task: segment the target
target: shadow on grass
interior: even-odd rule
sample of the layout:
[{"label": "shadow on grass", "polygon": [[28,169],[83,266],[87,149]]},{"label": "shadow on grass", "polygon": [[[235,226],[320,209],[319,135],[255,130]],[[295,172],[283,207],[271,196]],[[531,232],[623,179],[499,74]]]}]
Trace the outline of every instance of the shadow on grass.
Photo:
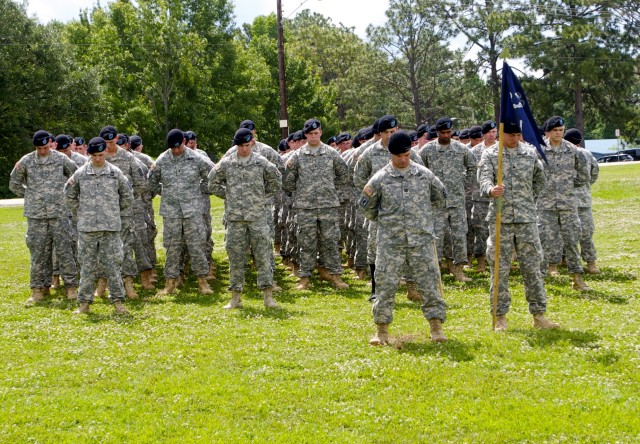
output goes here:
[{"label": "shadow on grass", "polygon": [[303,317],[306,313],[302,311],[289,310],[281,306],[277,308],[254,307],[244,304],[243,308],[229,311],[232,313],[237,313],[239,316],[247,318],[255,318],[259,317],[272,319],[287,320],[297,317]]},{"label": "shadow on grass", "polygon": [[527,342],[532,347],[536,347],[541,348],[553,346],[562,343],[567,343],[574,347],[590,349],[598,348],[601,337],[595,333],[587,331],[580,331],[560,329],[542,330],[520,329],[510,329],[511,333],[522,335]]},{"label": "shadow on grass", "polygon": [[475,359],[475,356],[471,353],[471,349],[476,347],[471,347],[465,343],[454,339],[450,339],[445,343],[436,343],[425,339],[416,335],[398,336],[390,336],[391,345],[398,350],[399,353],[405,353],[418,356],[430,355],[447,357],[446,358],[455,362],[469,362]]},{"label": "shadow on grass", "polygon": [[571,282],[563,282],[557,278],[548,278],[545,284],[548,293],[552,294],[554,296],[567,297],[573,299],[584,300],[601,301],[606,302],[611,304],[624,305],[629,303],[629,297],[619,294],[613,294],[609,292],[592,289],[582,292],[571,289]]},{"label": "shadow on grass", "polygon": [[638,280],[638,277],[636,273],[627,271],[622,271],[615,268],[607,267],[601,267],[601,273],[596,275],[585,274],[584,277],[586,282],[593,281],[605,281],[626,282]]}]

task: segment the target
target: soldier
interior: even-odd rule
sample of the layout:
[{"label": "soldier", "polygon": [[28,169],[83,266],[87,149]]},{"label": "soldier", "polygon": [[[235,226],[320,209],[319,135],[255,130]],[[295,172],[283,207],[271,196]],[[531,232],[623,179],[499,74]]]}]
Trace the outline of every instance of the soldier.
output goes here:
[{"label": "soldier", "polygon": [[98,271],[106,274],[109,287],[109,301],[113,303],[116,314],[129,314],[123,304],[125,297],[121,271],[123,252],[120,235],[121,229],[121,213],[133,204],[133,195],[130,183],[120,169],[106,161],[107,144],[103,138],[97,137],[90,140],[87,150],[91,160],[77,170],[67,182],[64,190],[65,202],[78,221],[78,253],[81,270],[80,284],[78,297],[79,307],[74,314],[88,314],[94,297],[93,286],[98,276]]},{"label": "soldier", "polygon": [[545,318],[547,299],[540,268],[542,250],[536,224],[535,200],[545,186],[546,180],[541,162],[537,158],[535,150],[520,142],[521,129],[517,122],[506,122],[504,126],[503,180],[501,184],[497,184],[498,156],[497,144],[483,151],[478,172],[481,193],[491,199],[488,218],[490,235],[486,254],[490,261],[491,280],[490,290],[491,304],[493,308],[493,289],[495,268],[496,220],[496,198],[502,197],[500,255],[498,288],[497,321],[494,329],[499,332],[507,330],[506,315],[510,309],[511,298],[508,286],[508,280],[511,267],[512,251],[516,250],[524,283],[525,295],[535,328],[556,328],[560,325]]},{"label": "soldier", "polygon": [[450,233],[452,244],[452,257],[446,257],[448,267],[457,281],[464,282],[471,281],[463,274],[463,267],[468,261],[466,244],[467,226],[464,192],[464,184],[476,182],[477,161],[465,145],[451,139],[453,121],[446,116],[436,121],[437,139],[428,143],[420,150],[419,154],[425,166],[431,170],[445,185],[447,192],[447,200],[445,208],[437,208],[436,213],[436,233],[439,258],[445,259],[444,242],[445,233]]},{"label": "soldier", "polygon": [[585,291],[589,289],[583,280],[583,270],[578,249],[578,244],[580,240],[580,221],[578,216],[577,201],[574,190],[589,183],[589,166],[583,155],[579,153],[575,146],[563,139],[565,127],[563,118],[559,116],[554,116],[545,123],[545,132],[548,136],[547,145],[544,151],[547,159],[545,170],[547,185],[542,191],[537,201],[538,219],[538,226],[544,254],[542,265],[542,274],[558,275],[557,265],[561,262],[563,246],[567,261],[568,270],[573,276],[573,289],[581,291]]},{"label": "soldier", "polygon": [[338,289],[345,289],[349,286],[341,280],[342,269],[338,247],[340,237],[339,214],[340,203],[338,193],[339,188],[348,183],[348,167],[337,151],[321,142],[322,131],[320,122],[315,119],[310,119],[305,122],[303,131],[308,142],[287,160],[283,191],[294,193],[294,205],[298,226],[297,240],[300,251],[300,267],[298,273],[299,281],[296,288],[300,290],[309,288],[311,273],[315,267],[317,252],[322,258],[324,267],[319,270],[322,278],[330,282]]},{"label": "soldier", "polygon": [[235,153],[225,157],[208,173],[209,192],[225,200],[226,248],[229,260],[230,278],[229,289],[232,293],[232,300],[223,308],[227,309],[242,308],[241,295],[244,283],[247,248],[251,248],[258,275],[256,284],[263,292],[265,308],[274,308],[278,306],[272,296],[273,276],[270,261],[272,250],[267,222],[264,216],[265,201],[280,191],[282,178],[277,168],[265,158],[253,151],[254,137],[250,129],[242,128],[234,134]]},{"label": "soldier", "polygon": [[77,296],[78,277],[76,264],[73,254],[70,221],[62,192],[66,181],[78,168],[67,156],[52,150],[53,139],[47,131],[39,130],[33,136],[34,151],[22,157],[16,164],[10,174],[9,188],[14,194],[24,199],[24,215],[27,219],[27,229],[26,242],[31,255],[30,278],[31,297],[27,300],[28,304],[40,302],[49,294],[52,272],[52,247],[56,250],[60,263],[60,272],[65,283],[67,298],[75,300]]},{"label": "soldier", "polygon": [[201,206],[201,190],[199,184],[204,180],[208,180],[209,164],[199,155],[185,147],[183,131],[173,128],[167,135],[166,144],[170,148],[161,154],[149,173],[149,188],[153,195],[161,194],[160,214],[164,219],[163,236],[163,244],[166,250],[166,257],[164,271],[166,280],[165,287],[158,295],[174,294],[180,271],[180,263],[183,243],[186,243],[191,260],[192,269],[197,277],[200,294],[213,294],[206,279],[209,269],[204,248],[204,231]]},{"label": "soldier", "polygon": [[596,264],[597,254],[593,239],[595,228],[592,211],[591,186],[597,181],[599,174],[599,166],[596,159],[590,151],[580,147],[583,139],[582,135],[578,129],[569,129],[565,134],[564,139],[574,144],[587,161],[589,165],[589,183],[583,186],[574,189],[577,198],[578,212],[581,227],[580,246],[580,252],[583,261],[587,262],[587,266],[586,271],[590,274],[599,274],[600,270]]},{"label": "soldier", "polygon": [[441,328],[446,316],[446,306],[439,289],[439,268],[434,246],[434,217],[433,208],[444,205],[446,196],[443,185],[433,173],[423,166],[411,161],[411,138],[404,132],[397,132],[390,137],[388,148],[391,155],[391,161],[373,176],[364,188],[360,204],[367,218],[378,223],[377,237],[378,253],[376,259],[375,276],[377,287],[373,311],[374,322],[377,326],[377,332],[370,341],[370,345],[385,345],[388,341],[388,328],[393,319],[395,295],[400,277],[406,266],[415,280],[422,304],[422,311],[430,326],[431,340],[444,343],[447,339]]},{"label": "soldier", "polygon": [[74,140],[75,146],[74,150],[81,155],[87,157],[87,145],[85,139],[81,137],[75,137]]},{"label": "soldier", "polygon": [[[485,272],[487,263],[485,254],[486,252],[486,243],[489,235],[489,231],[486,219],[488,214],[489,200],[480,193],[477,181],[471,181],[471,196],[472,204],[471,217],[467,219],[470,223],[469,231],[472,236],[467,235],[467,240],[472,243],[468,246],[468,251],[477,258],[477,271],[481,273]],[[495,131],[496,123],[492,121],[484,122],[483,127],[477,126],[472,127],[469,131],[470,144],[471,146],[470,150],[478,163],[481,159],[483,152],[495,144],[497,131]]]}]

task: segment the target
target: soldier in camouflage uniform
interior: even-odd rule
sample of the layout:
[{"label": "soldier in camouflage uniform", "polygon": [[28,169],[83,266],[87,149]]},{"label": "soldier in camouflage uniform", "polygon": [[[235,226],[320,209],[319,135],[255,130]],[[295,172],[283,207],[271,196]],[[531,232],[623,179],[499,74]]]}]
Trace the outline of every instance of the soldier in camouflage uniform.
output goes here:
[{"label": "soldier in camouflage uniform", "polygon": [[80,284],[78,297],[79,307],[75,314],[88,314],[94,297],[93,288],[99,271],[106,274],[109,286],[109,299],[114,305],[116,314],[129,314],[123,304],[125,297],[121,271],[123,256],[121,236],[121,213],[133,204],[133,194],[129,181],[119,169],[106,161],[106,143],[104,139],[97,137],[89,141],[88,152],[91,156],[90,161],[77,170],[67,183],[64,190],[65,202],[78,221],[79,240],[78,245],[78,253],[81,270]]},{"label": "soldier in camouflage uniform", "polygon": [[441,328],[446,316],[446,306],[439,288],[440,277],[434,242],[434,218],[433,207],[444,206],[446,195],[443,185],[433,173],[423,166],[411,161],[411,138],[404,132],[397,132],[390,137],[388,149],[391,154],[390,162],[373,176],[364,188],[360,203],[367,218],[378,223],[377,238],[378,248],[375,271],[377,288],[373,311],[374,321],[377,325],[377,333],[370,341],[370,345],[382,345],[388,343],[388,326],[392,322],[395,296],[399,280],[406,267],[415,280],[420,297],[423,315],[429,322],[432,341],[443,342],[447,340]]},{"label": "soldier in camouflage uniform", "polygon": [[199,292],[205,294],[213,294],[206,279],[209,269],[204,246],[205,227],[203,226],[201,192],[200,184],[204,180],[208,181],[209,165],[200,155],[185,147],[183,131],[174,128],[168,133],[166,143],[169,148],[159,156],[149,173],[149,188],[153,195],[161,195],[160,214],[164,219],[163,236],[163,244],[166,250],[166,257],[164,271],[166,280],[165,287],[158,295],[175,294],[177,280],[180,275],[181,257],[183,243],[186,243],[190,257],[193,272],[197,276]]},{"label": "soldier in camouflage uniform", "polygon": [[247,249],[251,248],[257,271],[257,286],[263,291],[264,305],[268,308],[278,307],[272,295],[273,273],[270,262],[273,250],[267,222],[264,216],[265,201],[280,191],[282,177],[277,168],[264,157],[252,151],[255,141],[251,131],[246,128],[241,128],[234,134],[235,152],[223,158],[208,174],[209,192],[225,200],[226,240],[226,248],[229,259],[230,278],[229,289],[232,293],[232,299],[225,309],[241,308],[241,294],[243,290]]},{"label": "soldier in camouflage uniform", "polygon": [[561,262],[563,245],[567,261],[568,270],[573,276],[573,288],[580,291],[589,290],[582,278],[584,272],[581,262],[578,247],[580,239],[580,221],[578,215],[577,201],[574,190],[589,183],[589,166],[584,156],[580,154],[575,146],[563,139],[564,133],[564,120],[558,116],[554,116],[545,123],[545,132],[548,137],[545,152],[546,159],[545,172],[547,179],[547,184],[537,200],[538,224],[544,255],[542,265],[542,272],[545,276],[548,270],[550,275],[558,274],[557,265]]},{"label": "soldier in camouflage uniform", "polygon": [[319,251],[324,267],[319,270],[322,278],[331,282],[336,288],[345,289],[349,286],[341,280],[342,269],[338,246],[340,237],[339,220],[339,203],[338,189],[349,181],[347,166],[337,151],[321,142],[322,131],[320,123],[317,119],[309,119],[304,126],[304,133],[308,142],[290,157],[286,164],[286,172],[283,185],[283,190],[290,193],[295,193],[293,206],[296,212],[298,227],[297,239],[300,250],[300,267],[298,273],[299,281],[296,289],[307,289],[310,284],[310,276],[316,265],[316,258]]},{"label": "soldier in camouflage uniform", "polygon": [[76,165],[65,155],[52,150],[53,140],[47,131],[39,130],[33,136],[34,151],[22,157],[16,164],[10,174],[9,188],[14,194],[24,199],[24,215],[27,219],[27,229],[26,242],[31,255],[30,278],[31,296],[26,303],[36,303],[42,301],[49,292],[52,273],[52,250],[54,246],[60,261],[60,271],[66,287],[66,294],[69,299],[76,299],[78,282],[76,263],[73,254],[70,219],[64,203],[62,191],[66,181],[77,169]]},{"label": "soldier in camouflage uniform", "polygon": [[504,148],[502,171],[503,173],[502,184],[497,184],[498,160],[498,145],[484,150],[478,170],[481,194],[491,199],[488,218],[490,235],[486,254],[489,260],[491,273],[490,298],[492,308],[493,302],[496,244],[496,198],[502,197],[499,275],[498,286],[497,321],[494,327],[495,331],[505,331],[507,327],[506,315],[510,309],[511,299],[508,284],[513,249],[517,252],[524,284],[525,296],[534,319],[533,326],[537,328],[557,328],[559,325],[545,318],[547,299],[540,267],[542,251],[536,223],[535,200],[543,190],[546,180],[541,163],[534,149],[518,141],[522,130],[517,122],[506,122],[504,126],[503,144]]},{"label": "soldier in camouflage uniform", "polygon": [[447,191],[447,200],[445,208],[436,210],[436,231],[438,254],[441,260],[445,258],[444,239],[446,231],[451,235],[453,258],[446,257],[449,268],[457,281],[466,282],[471,281],[463,273],[463,267],[467,262],[467,248],[466,244],[467,226],[464,192],[464,184],[476,182],[477,162],[466,146],[457,141],[451,139],[453,122],[449,117],[439,118],[436,123],[437,139],[428,143],[420,150],[419,154],[425,166],[431,170],[443,183]]},{"label": "soldier in camouflage uniform", "polygon": [[596,264],[597,254],[593,238],[595,227],[592,211],[591,186],[597,181],[599,174],[599,166],[596,159],[590,151],[580,147],[583,137],[579,130],[575,129],[570,129],[564,134],[564,139],[574,144],[578,150],[585,158],[589,166],[589,183],[580,187],[574,189],[577,201],[579,221],[581,226],[580,247],[580,252],[583,261],[587,262],[587,266],[586,271],[590,274],[599,274],[600,271]]}]

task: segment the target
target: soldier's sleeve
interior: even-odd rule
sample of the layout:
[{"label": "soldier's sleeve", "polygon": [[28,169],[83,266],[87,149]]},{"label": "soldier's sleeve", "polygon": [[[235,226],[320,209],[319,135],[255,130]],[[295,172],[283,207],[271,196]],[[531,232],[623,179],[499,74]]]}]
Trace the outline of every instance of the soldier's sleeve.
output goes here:
[{"label": "soldier's sleeve", "polygon": [[64,154],[63,163],[63,172],[65,176],[65,177],[70,178],[75,172],[78,168],[78,166],[69,158],[65,155]]},{"label": "soldier's sleeve", "polygon": [[468,148],[464,147],[465,151],[464,159],[466,170],[466,182],[473,187],[476,183],[477,177],[477,172],[478,164],[475,156]]},{"label": "soldier's sleeve", "polygon": [[208,173],[208,187],[209,193],[214,195],[222,199],[226,199],[226,173],[223,167],[222,160]]},{"label": "soldier's sleeve", "polygon": [[27,173],[26,167],[23,163],[23,158],[17,162],[10,174],[9,188],[15,195],[21,198],[25,196],[25,189],[26,185]]},{"label": "soldier's sleeve", "polygon": [[590,182],[592,185],[598,180],[599,174],[599,164],[598,164],[596,159],[591,152],[588,152],[589,161],[591,170],[590,171]]},{"label": "soldier's sleeve", "polygon": [[540,194],[546,185],[547,179],[542,162],[542,161],[535,157],[534,160],[535,161],[533,177],[533,185],[532,185],[534,197],[537,201],[537,198]]},{"label": "soldier's sleeve", "polygon": [[285,166],[285,177],[282,188],[284,192],[292,193],[296,190],[296,186],[298,177],[298,157],[297,153],[293,153],[288,160]]},{"label": "soldier's sleeve", "polygon": [[425,166],[423,161],[416,151],[412,150],[411,151],[411,161],[412,161],[420,165]]},{"label": "soldier's sleeve", "polygon": [[132,185],[135,198],[142,195],[147,191],[148,184],[145,175],[144,171],[146,168],[142,162],[133,156],[131,156],[131,169]]},{"label": "soldier's sleeve", "polygon": [[363,189],[367,184],[370,178],[371,174],[371,162],[368,148],[358,159],[356,163],[355,170],[353,177],[353,183],[357,189]]},{"label": "soldier's sleeve", "polygon": [[79,207],[79,199],[80,187],[77,179],[78,175],[74,173],[67,181],[63,189],[65,204],[75,218]]},{"label": "soldier's sleeve", "polygon": [[[481,194],[484,197],[490,197],[489,194],[491,190],[496,184],[495,182],[496,178],[496,174],[493,163],[487,151],[484,151],[481,158],[477,171],[477,178]],[[536,162],[540,163],[539,161]]]},{"label": "soldier's sleeve", "polygon": [[446,199],[447,195],[445,187],[438,177],[433,174],[430,175],[431,182],[430,195],[432,207],[437,208],[444,208],[446,204]]},{"label": "soldier's sleeve", "polygon": [[120,197],[119,202],[121,211],[129,207],[133,204],[134,196],[132,185],[129,182],[129,181],[124,174],[120,172],[118,175],[118,192]]},{"label": "soldier's sleeve", "polygon": [[418,158],[419,156],[421,160],[423,165],[428,168],[430,168],[427,154],[426,145],[424,145],[418,152]]},{"label": "soldier's sleeve", "polygon": [[271,147],[265,145],[267,156],[265,156],[270,162],[270,163],[274,164],[281,174],[285,173],[284,172],[285,166],[284,168],[284,163],[281,156],[279,155],[277,151]]},{"label": "soldier's sleeve", "polygon": [[263,175],[265,183],[265,197],[269,198],[273,196],[281,190],[282,186],[282,176],[280,172],[276,166],[270,162],[265,162],[265,167]]},{"label": "soldier's sleeve", "polygon": [[376,221],[378,216],[380,196],[379,184],[372,179],[363,188],[363,190],[358,202],[359,205],[362,210],[365,217],[372,221]]},{"label": "soldier's sleeve", "polygon": [[584,156],[579,153],[578,150],[575,150],[575,167],[577,174],[574,181],[574,188],[582,187],[583,186],[589,184],[589,175],[590,165],[587,164],[587,161]]},{"label": "soldier's sleeve", "polygon": [[349,174],[349,170],[346,163],[342,157],[335,151],[333,162],[334,166],[334,172],[336,179],[335,185],[337,189],[345,187],[351,184],[351,179]]},{"label": "soldier's sleeve", "polygon": [[147,178],[148,182],[147,185],[150,192],[152,198],[157,195],[161,195],[162,190],[161,179],[161,163],[157,162],[150,167]]}]

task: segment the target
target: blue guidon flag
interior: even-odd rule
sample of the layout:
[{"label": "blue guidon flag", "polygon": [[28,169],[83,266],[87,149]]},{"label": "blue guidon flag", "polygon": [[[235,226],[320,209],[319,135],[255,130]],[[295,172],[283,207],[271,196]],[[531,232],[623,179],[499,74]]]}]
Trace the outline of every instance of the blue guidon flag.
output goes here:
[{"label": "blue guidon flag", "polygon": [[519,81],[505,60],[502,69],[502,86],[500,123],[513,122],[518,122],[522,130],[523,139],[527,142],[534,146],[546,164],[547,160],[541,146],[546,146],[542,135],[538,132],[538,127],[533,116],[525,94]]}]

